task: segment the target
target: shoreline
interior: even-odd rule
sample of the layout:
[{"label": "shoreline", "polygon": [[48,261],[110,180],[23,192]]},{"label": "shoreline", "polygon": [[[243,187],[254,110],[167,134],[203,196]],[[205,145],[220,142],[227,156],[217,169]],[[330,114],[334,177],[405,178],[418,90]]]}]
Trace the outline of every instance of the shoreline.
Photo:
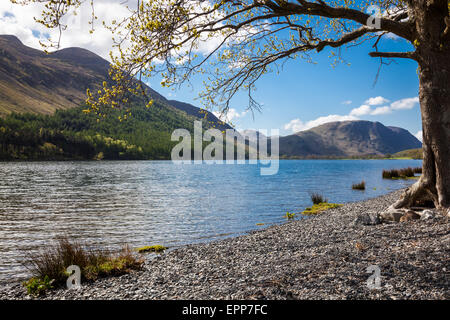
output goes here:
[{"label": "shoreline", "polygon": [[[19,163],[32,162],[30,163],[39,162],[101,162],[118,162],[120,161],[125,162],[138,161],[136,162],[147,161],[157,161],[172,162],[172,159],[100,159],[102,160],[94,159],[80,159],[69,158],[65,159],[4,159],[0,159],[0,163]],[[365,157],[357,158],[326,158],[328,157],[320,158],[285,158],[281,157],[277,159],[272,159],[277,161],[290,160],[302,161],[309,160],[344,160],[348,161],[355,160],[416,160],[423,161],[423,159],[414,158],[410,157],[386,158],[363,158]],[[244,160],[249,162],[249,159]],[[202,161],[207,161],[206,159]]]},{"label": "shoreline", "polygon": [[[354,221],[361,214],[379,212],[387,208],[401,193],[402,189],[382,196],[359,202],[348,203],[315,216],[272,226],[243,235],[205,243],[186,245],[157,256],[147,256],[144,269],[121,276],[101,279],[93,283],[82,284],[81,289],[75,290],[62,289],[51,291],[38,299],[256,299],[450,299],[450,293],[450,236],[449,219],[444,217],[390,224],[364,225]],[[32,299],[21,284],[14,283],[0,287],[0,299]],[[380,289],[370,289],[366,283],[371,274],[365,271],[371,264],[380,267],[381,285]]]}]

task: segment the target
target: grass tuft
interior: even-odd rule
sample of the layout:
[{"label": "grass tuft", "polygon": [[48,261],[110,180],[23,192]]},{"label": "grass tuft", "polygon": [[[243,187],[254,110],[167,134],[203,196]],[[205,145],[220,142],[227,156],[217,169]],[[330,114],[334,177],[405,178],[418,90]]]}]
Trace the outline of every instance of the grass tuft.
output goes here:
[{"label": "grass tuft", "polygon": [[352,185],[352,189],[355,190],[365,190],[366,188],[366,186],[365,181],[363,181],[359,183],[355,183]]},{"label": "grass tuft", "polygon": [[168,248],[161,245],[155,245],[151,246],[146,246],[134,249],[139,253],[154,252],[159,253],[164,251]]},{"label": "grass tuft", "polygon": [[289,220],[292,219],[294,219],[296,215],[296,213],[294,213],[286,212],[285,217],[286,218]]},{"label": "grass tuft", "polygon": [[31,256],[25,264],[28,270],[32,273],[33,277],[24,284],[30,294],[40,294],[51,288],[64,285],[68,276],[65,270],[71,265],[77,265],[81,270],[81,275],[82,281],[93,281],[98,278],[124,274],[134,270],[141,269],[144,260],[136,258],[127,245],[119,252],[115,253],[104,249],[90,249],[78,242],[72,241],[65,237],[58,239],[56,245],[47,248]]},{"label": "grass tuft", "polygon": [[414,178],[416,173],[417,174],[421,174],[422,172],[422,168],[418,167],[414,168],[410,167],[406,168],[400,169],[384,170],[383,169],[382,175],[383,179],[401,179]]},{"label": "grass tuft", "polygon": [[327,199],[323,197],[324,196],[319,193],[312,193],[310,196],[311,200],[313,203],[314,204],[327,203],[328,201]]},{"label": "grass tuft", "polygon": [[339,207],[343,206],[342,204],[328,203],[318,203],[320,204],[315,204],[311,207],[304,209],[306,210],[301,213],[304,215],[312,215],[317,214],[330,209]]},{"label": "grass tuft", "polygon": [[46,276],[43,279],[34,277],[29,279],[22,284],[26,287],[28,294],[33,295],[39,295],[48,290],[54,288],[53,285],[54,280],[49,278],[50,277]]}]

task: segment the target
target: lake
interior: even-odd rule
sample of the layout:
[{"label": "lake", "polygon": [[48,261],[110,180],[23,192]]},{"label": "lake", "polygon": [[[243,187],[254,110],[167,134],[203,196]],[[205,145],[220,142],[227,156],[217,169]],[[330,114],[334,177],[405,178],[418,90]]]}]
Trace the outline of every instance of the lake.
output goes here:
[{"label": "lake", "polygon": [[[310,193],[319,191],[331,202],[342,203],[362,200],[378,196],[412,184],[414,180],[383,180],[380,175],[383,169],[421,166],[421,160],[281,160],[278,174],[261,176],[259,165],[194,164],[174,164],[169,161],[107,161],[65,162],[0,162],[0,282],[23,278],[27,274],[21,263],[29,253],[52,243],[56,236],[65,235],[84,241],[89,244],[118,248],[126,243],[135,246],[158,244],[175,247],[185,244],[208,241],[237,235],[273,224],[285,223],[285,211],[297,212],[311,206]],[[366,180],[366,191],[351,190],[351,184]],[[255,224],[265,223],[262,227]]]}]

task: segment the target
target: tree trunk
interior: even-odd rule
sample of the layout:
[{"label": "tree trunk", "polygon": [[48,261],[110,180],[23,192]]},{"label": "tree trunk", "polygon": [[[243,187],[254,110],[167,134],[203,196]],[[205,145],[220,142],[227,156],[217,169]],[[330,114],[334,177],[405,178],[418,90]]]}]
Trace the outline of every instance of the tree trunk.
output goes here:
[{"label": "tree trunk", "polygon": [[448,19],[448,12],[447,1],[437,0],[433,1],[417,0],[413,6],[414,14],[416,21],[417,38],[416,43],[417,49],[416,53],[419,66],[419,72],[420,86],[419,93],[423,133],[423,151],[424,155],[422,175],[418,182],[408,189],[400,200],[393,205],[393,208],[410,207],[423,200],[431,200],[437,208],[445,214],[450,214],[450,44],[449,34],[445,33],[446,27],[445,19]]}]

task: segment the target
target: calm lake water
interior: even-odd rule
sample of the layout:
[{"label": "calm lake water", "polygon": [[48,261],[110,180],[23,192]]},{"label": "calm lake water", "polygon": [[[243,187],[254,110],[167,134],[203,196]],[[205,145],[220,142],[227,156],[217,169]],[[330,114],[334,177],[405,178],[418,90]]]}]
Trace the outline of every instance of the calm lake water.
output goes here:
[{"label": "calm lake water", "polygon": [[[421,166],[421,160],[281,160],[278,175],[262,176],[258,165],[193,164],[176,165],[169,161],[37,162],[0,163],[0,283],[26,276],[26,272],[21,263],[30,252],[52,243],[56,236],[67,235],[84,241],[91,245],[99,245],[117,248],[126,243],[135,246],[158,244],[174,247],[189,243],[202,242],[241,234],[258,228],[257,223],[268,225],[286,222],[283,216],[287,211],[298,212],[311,205],[309,193],[320,192],[331,202],[341,203],[357,201],[378,196],[411,184],[413,180],[382,180],[381,175],[382,169]],[[351,183],[366,180],[366,191],[351,190]]]}]

